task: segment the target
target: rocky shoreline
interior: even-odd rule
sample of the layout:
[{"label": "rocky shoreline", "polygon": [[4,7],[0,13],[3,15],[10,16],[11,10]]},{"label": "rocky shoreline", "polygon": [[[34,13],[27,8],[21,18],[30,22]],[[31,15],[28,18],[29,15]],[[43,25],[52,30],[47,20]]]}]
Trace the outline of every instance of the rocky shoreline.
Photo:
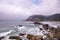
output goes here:
[{"label": "rocky shoreline", "polygon": [[[45,40],[45,39],[49,40],[47,39],[52,40],[58,40],[56,39],[60,40],[60,27],[54,28],[55,27],[51,27],[50,30],[51,31],[48,31],[44,30],[44,29],[38,32],[38,27],[37,29],[36,27],[34,31],[30,31],[33,32],[36,30],[37,32],[34,33],[38,33],[36,34],[38,35],[34,34],[25,33],[27,34],[24,33],[22,34],[18,34],[13,30],[14,31],[11,31],[7,32],[7,34],[4,36],[5,35],[1,36],[0,35],[0,40]],[[43,35],[42,37],[41,32],[44,32],[42,33]],[[12,35],[8,33],[13,33]],[[22,28],[24,28],[23,26]],[[30,30],[32,30],[31,28]],[[19,29],[20,29],[20,28],[19,27]],[[19,31],[18,30],[18,32],[19,32]],[[14,32],[16,33],[14,33],[13,32]]]}]

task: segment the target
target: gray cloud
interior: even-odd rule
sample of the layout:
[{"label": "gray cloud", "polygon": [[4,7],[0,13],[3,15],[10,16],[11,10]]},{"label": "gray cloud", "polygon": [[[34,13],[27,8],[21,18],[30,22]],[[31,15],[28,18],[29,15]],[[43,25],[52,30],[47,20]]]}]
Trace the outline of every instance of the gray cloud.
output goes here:
[{"label": "gray cloud", "polygon": [[[60,0],[41,0],[41,2],[37,5],[33,3],[32,0],[0,0],[0,19],[8,19],[9,21],[10,19],[14,19],[14,20],[17,19],[18,21],[19,19],[25,19],[31,15],[37,14],[36,15],[52,15],[52,14],[60,13],[60,5],[59,4],[60,4]],[[40,1],[40,0],[39,1]]]}]

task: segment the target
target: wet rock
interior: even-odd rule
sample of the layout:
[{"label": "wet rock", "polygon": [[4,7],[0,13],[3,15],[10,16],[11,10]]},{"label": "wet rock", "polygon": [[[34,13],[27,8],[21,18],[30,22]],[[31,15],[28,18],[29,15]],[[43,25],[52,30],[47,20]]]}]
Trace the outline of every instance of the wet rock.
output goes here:
[{"label": "wet rock", "polygon": [[22,40],[20,37],[21,36],[10,36],[9,39],[11,39]]},{"label": "wet rock", "polygon": [[5,37],[0,37],[0,40],[1,40]]}]

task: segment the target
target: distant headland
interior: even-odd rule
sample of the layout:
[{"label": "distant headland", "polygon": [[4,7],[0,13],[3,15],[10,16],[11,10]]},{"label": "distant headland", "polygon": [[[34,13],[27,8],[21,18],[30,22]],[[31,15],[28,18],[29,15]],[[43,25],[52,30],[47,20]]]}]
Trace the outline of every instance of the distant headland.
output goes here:
[{"label": "distant headland", "polygon": [[48,16],[40,15],[33,15],[27,18],[26,21],[35,21],[36,17],[38,19],[40,19],[40,21],[60,21],[60,13],[58,14],[59,13],[52,15]]}]

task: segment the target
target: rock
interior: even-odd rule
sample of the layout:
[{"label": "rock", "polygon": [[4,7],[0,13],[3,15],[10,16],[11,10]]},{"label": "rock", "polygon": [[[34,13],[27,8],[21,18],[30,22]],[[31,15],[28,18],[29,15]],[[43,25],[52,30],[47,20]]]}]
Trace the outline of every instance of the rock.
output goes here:
[{"label": "rock", "polygon": [[1,40],[5,37],[0,37],[0,40]]},{"label": "rock", "polygon": [[39,35],[34,35],[28,34],[27,37],[28,40],[43,40],[43,37]]},{"label": "rock", "polygon": [[22,40],[20,37],[21,36],[10,36],[9,39],[11,39]]}]

